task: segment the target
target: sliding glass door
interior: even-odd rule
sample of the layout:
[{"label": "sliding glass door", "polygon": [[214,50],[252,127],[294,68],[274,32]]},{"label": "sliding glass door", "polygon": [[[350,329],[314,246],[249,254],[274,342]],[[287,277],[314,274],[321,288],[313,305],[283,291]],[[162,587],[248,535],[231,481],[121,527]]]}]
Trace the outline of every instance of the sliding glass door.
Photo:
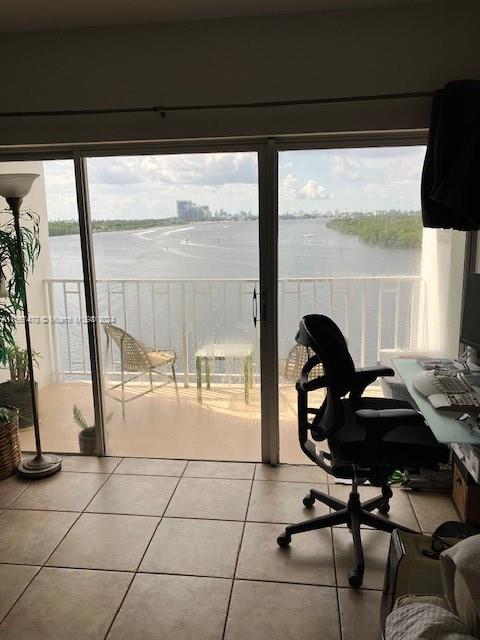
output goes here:
[{"label": "sliding glass door", "polygon": [[259,460],[261,455],[260,326],[252,317],[259,298],[259,209],[257,153],[251,152],[227,152],[98,157],[88,159],[87,164],[102,363],[106,451],[112,455],[233,460]]},{"label": "sliding glass door", "polygon": [[[420,182],[425,146],[376,147],[313,149],[280,152],[279,163],[279,386],[281,460],[287,462],[306,462],[299,449],[296,434],[296,396],[294,385],[308,356],[294,343],[300,317],[309,313],[321,313],[332,317],[346,336],[351,354],[357,366],[376,365],[379,361],[390,366],[392,357],[421,352],[433,352],[456,355],[458,347],[458,322],[451,320],[460,316],[465,233],[423,229],[420,210]],[[393,385],[375,383],[366,392],[375,395],[390,395],[396,391]],[[318,391],[318,401],[320,405],[323,391]]]}]

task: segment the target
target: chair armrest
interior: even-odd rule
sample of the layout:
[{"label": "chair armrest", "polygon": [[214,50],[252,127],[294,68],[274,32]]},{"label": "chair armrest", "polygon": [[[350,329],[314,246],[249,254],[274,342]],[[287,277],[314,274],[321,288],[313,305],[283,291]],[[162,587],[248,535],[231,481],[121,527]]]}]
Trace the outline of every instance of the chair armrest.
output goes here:
[{"label": "chair armrest", "polygon": [[297,391],[310,392],[327,386],[327,376],[323,375],[312,380],[308,380],[308,375],[302,375],[296,385]]},{"label": "chair armrest", "polygon": [[352,385],[350,397],[355,398],[360,398],[367,387],[379,377],[394,376],[395,372],[392,368],[383,366],[372,366],[355,370]]},{"label": "chair armrest", "polygon": [[374,380],[379,377],[390,376],[394,376],[395,374],[394,370],[390,367],[383,366],[379,365],[373,366],[360,368],[355,370],[355,378],[359,377],[360,378],[364,376],[375,376]]}]

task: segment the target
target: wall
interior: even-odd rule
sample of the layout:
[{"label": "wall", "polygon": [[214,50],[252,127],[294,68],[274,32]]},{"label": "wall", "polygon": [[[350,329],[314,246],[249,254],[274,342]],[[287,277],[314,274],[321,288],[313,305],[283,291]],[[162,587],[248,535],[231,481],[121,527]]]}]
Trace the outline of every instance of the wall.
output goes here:
[{"label": "wall", "polygon": [[422,249],[421,274],[423,278],[421,295],[418,310],[418,348],[423,351],[435,353],[445,357],[457,357],[460,329],[464,264],[465,254],[465,232],[426,228],[423,230]]},{"label": "wall", "polygon": [[[453,78],[478,77],[480,4],[461,1],[446,4],[355,10],[337,12],[201,22],[2,35],[2,111],[99,108],[160,105],[184,105],[301,99],[434,90]],[[428,123],[430,101],[426,98],[380,102],[269,109],[169,113],[164,119],[158,113],[100,116],[0,119],[0,144],[38,143],[196,137],[425,127]]]},{"label": "wall", "polygon": [[[48,311],[44,294],[43,279],[51,277],[51,270],[45,186],[42,162],[29,162],[15,163],[0,163],[0,173],[36,173],[40,175],[35,181],[29,194],[23,200],[22,209],[33,209],[40,217],[40,238],[41,250],[33,271],[30,271],[27,284],[27,297],[30,315],[40,317],[47,316]],[[35,372],[35,378],[40,387],[51,382],[51,372],[49,330],[48,324],[30,324],[31,332],[32,348],[40,354],[39,365]],[[21,346],[25,347],[25,340],[23,328],[18,326],[16,341]],[[0,370],[0,380],[10,379],[7,371]],[[4,209],[6,205],[4,198],[0,198],[0,209]],[[2,212],[2,221],[11,214]]]}]

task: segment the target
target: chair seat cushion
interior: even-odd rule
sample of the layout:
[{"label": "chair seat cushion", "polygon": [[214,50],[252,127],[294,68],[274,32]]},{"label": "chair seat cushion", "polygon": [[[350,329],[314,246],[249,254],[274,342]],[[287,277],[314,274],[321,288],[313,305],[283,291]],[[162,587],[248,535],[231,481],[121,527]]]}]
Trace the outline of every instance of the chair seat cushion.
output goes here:
[{"label": "chair seat cushion", "polygon": [[387,409],[362,409],[355,412],[357,419],[359,423],[368,427],[373,427],[377,422],[380,426],[385,420],[390,425],[396,424],[400,425],[413,424],[423,425],[424,419],[421,413],[413,409],[401,408],[389,408]]},{"label": "chair seat cushion", "polygon": [[152,367],[155,367],[166,364],[175,363],[176,359],[176,355],[175,351],[171,350],[164,350],[160,351],[152,351],[148,352],[148,356]]},{"label": "chair seat cushion", "polygon": [[[448,447],[438,443],[431,430],[423,420],[419,420],[411,406],[407,402],[380,398],[363,398],[355,402],[346,399],[342,401],[345,418],[344,425],[328,438],[329,447],[337,464],[348,463],[369,467],[385,465],[400,469],[420,466],[426,468],[435,468],[439,462],[447,462],[449,455]],[[392,421],[387,418],[391,411]]]}]

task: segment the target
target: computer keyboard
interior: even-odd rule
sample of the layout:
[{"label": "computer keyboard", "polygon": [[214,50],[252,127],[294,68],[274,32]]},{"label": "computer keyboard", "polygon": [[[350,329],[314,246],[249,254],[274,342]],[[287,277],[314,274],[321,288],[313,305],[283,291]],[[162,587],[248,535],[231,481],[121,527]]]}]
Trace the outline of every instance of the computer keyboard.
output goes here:
[{"label": "computer keyboard", "polygon": [[455,410],[461,410],[473,407],[480,407],[480,403],[479,400],[475,394],[470,392],[466,392],[464,393],[449,393],[445,394],[449,402],[451,408]]},{"label": "computer keyboard", "polygon": [[428,376],[432,383],[440,393],[453,394],[459,394],[470,393],[471,390],[464,380],[460,379],[457,375],[452,373],[434,370]]},{"label": "computer keyboard", "polygon": [[450,369],[444,370],[436,369],[434,370],[424,371],[416,375],[413,380],[414,387],[423,395],[424,395],[435,408],[442,409],[460,411],[480,407],[480,398],[464,380],[458,377],[458,372]]}]

